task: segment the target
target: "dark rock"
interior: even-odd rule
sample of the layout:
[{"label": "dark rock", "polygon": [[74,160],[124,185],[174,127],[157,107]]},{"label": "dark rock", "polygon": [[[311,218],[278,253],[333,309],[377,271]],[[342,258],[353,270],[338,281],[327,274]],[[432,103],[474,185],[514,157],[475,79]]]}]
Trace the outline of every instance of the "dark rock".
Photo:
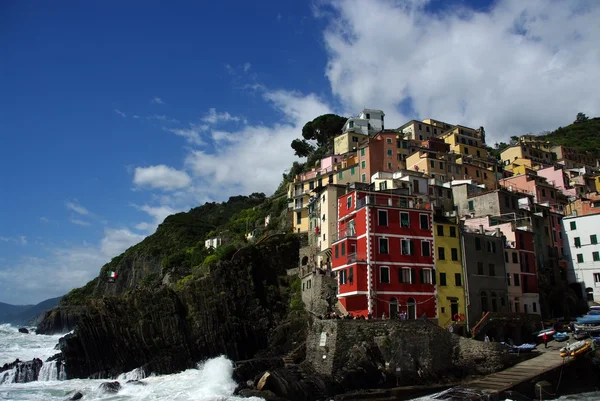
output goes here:
[{"label": "dark rock", "polygon": [[249,360],[237,362],[233,374],[233,379],[237,382],[243,382],[254,379],[258,375],[266,371],[274,369],[283,366],[283,360],[279,357],[272,357],[270,358],[257,358]]},{"label": "dark rock", "polygon": [[60,306],[58,307],[46,312],[44,317],[37,327],[36,332],[38,334],[44,334],[49,335],[66,333],[74,329],[81,314],[85,311],[85,307],[74,306],[66,307]]},{"label": "dark rock", "polygon": [[332,393],[332,386],[321,377],[311,370],[306,366],[302,367],[297,365],[279,368],[265,373],[258,382],[256,388],[259,391],[272,391],[276,396],[293,401],[298,401],[321,400],[326,398],[328,394]]},{"label": "dark rock", "polygon": [[29,334],[29,330],[26,328],[20,328],[17,330],[21,333],[25,334]]},{"label": "dark rock", "polygon": [[140,385],[144,386],[147,385],[146,383],[139,380],[127,380],[126,382],[127,384]]},{"label": "dark rock", "polygon": [[71,401],[80,400],[83,396],[83,394],[79,391],[78,390],[75,394],[65,400],[66,401]]},{"label": "dark rock", "polygon": [[18,359],[11,363],[5,363],[1,369],[0,367],[0,385],[7,380],[10,374],[10,371],[14,371],[14,382],[19,383],[25,383],[37,380],[43,363],[40,359],[36,358],[32,360],[23,362]]},{"label": "dark rock", "polygon": [[106,382],[101,384],[99,388],[104,392],[107,393],[112,393],[112,394],[116,393],[121,389],[121,385],[118,381],[115,381],[111,382]]},{"label": "dark rock", "polygon": [[[255,357],[258,352],[269,348],[269,333],[284,321],[289,311],[289,288],[280,281],[288,267],[296,265],[298,256],[298,240],[293,236],[287,240],[265,241],[258,246],[241,249],[232,261],[221,261],[212,266],[210,275],[192,280],[176,290],[164,286],[154,289],[141,289],[113,297],[88,300],[88,306],[78,314],[77,326],[72,335],[65,336],[60,348],[67,367],[67,378],[109,378],[142,366],[147,373],[168,374],[194,367],[197,361],[222,355],[234,360],[247,360]],[[287,349],[285,335],[277,336],[280,351]],[[54,312],[53,322],[61,322],[62,312]],[[53,327],[66,325],[62,323],[47,325]],[[248,373],[246,380],[253,377]]]}]

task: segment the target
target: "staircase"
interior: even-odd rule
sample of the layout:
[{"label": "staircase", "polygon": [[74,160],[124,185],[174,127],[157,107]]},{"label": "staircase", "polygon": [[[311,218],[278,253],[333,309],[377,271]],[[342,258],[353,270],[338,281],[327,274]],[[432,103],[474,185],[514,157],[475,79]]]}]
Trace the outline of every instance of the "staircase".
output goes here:
[{"label": "staircase", "polygon": [[334,311],[337,315],[346,316],[348,313],[344,306],[343,306],[339,300],[337,300],[333,307]]},{"label": "staircase", "polygon": [[286,369],[295,380],[297,382],[307,391],[307,399],[311,399],[320,401],[328,399],[327,394],[322,390],[322,386],[315,382],[315,376],[311,374],[310,370],[311,369],[295,363],[295,355],[300,352],[302,348],[306,346],[304,342],[293,350],[289,352],[282,357],[283,362]]}]

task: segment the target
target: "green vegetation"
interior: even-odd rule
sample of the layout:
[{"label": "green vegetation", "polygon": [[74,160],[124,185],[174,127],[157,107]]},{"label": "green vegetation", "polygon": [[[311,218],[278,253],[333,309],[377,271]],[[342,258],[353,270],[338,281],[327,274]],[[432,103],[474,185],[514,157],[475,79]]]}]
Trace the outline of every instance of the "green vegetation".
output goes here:
[{"label": "green vegetation", "polygon": [[597,157],[600,157],[600,117],[588,118],[584,113],[579,113],[575,121],[571,124],[565,127],[560,127],[554,131],[540,134],[540,139],[549,141],[557,145],[561,145],[574,148],[583,151],[589,151]]}]

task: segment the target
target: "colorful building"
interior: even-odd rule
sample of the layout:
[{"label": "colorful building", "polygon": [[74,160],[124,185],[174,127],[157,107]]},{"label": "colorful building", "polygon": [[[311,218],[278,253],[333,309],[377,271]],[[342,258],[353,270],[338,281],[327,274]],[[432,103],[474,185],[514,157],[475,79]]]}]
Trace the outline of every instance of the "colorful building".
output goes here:
[{"label": "colorful building", "polygon": [[460,228],[455,218],[449,218],[437,213],[434,216],[434,230],[435,268],[437,275],[437,290],[438,324],[442,327],[446,328],[450,325],[465,322],[466,308],[464,278],[462,260],[463,260],[460,239]]},{"label": "colorful building", "polygon": [[394,317],[403,312],[412,320],[423,315],[432,319],[437,317],[436,292],[435,280],[436,276],[433,251],[432,216],[431,210],[417,208],[408,188],[382,192],[369,191],[359,184],[354,186],[352,190],[338,199],[338,232],[333,241],[332,248],[332,270],[338,274],[338,298],[346,310],[354,315],[381,317],[383,316]]}]

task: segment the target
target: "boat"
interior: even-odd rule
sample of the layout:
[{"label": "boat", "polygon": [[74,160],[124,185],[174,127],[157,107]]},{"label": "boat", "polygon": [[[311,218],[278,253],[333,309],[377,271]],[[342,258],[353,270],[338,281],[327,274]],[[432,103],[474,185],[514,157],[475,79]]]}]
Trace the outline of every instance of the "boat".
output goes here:
[{"label": "boat", "polygon": [[600,325],[586,324],[575,324],[574,327],[576,331],[583,331],[591,333],[596,333],[600,332]]},{"label": "boat", "polygon": [[533,350],[537,347],[537,344],[531,343],[527,343],[520,345],[513,345],[506,343],[501,343],[508,347],[510,352],[519,352],[517,353],[525,352],[529,352]]},{"label": "boat", "polygon": [[568,334],[565,332],[556,332],[553,337],[555,341],[560,342],[562,342],[568,340],[569,338]]},{"label": "boat", "polygon": [[594,306],[590,306],[590,310],[600,310],[600,305],[592,305]]},{"label": "boat", "polygon": [[577,324],[600,324],[600,315],[588,315],[590,314],[586,315],[576,319]]},{"label": "boat", "polygon": [[591,336],[590,335],[587,331],[576,330],[573,334],[573,337],[577,340],[582,340],[587,338]]},{"label": "boat", "polygon": [[574,356],[578,356],[592,348],[592,340],[581,340],[560,349],[560,357]]},{"label": "boat", "polygon": [[541,337],[545,334],[549,337],[554,335],[556,332],[556,330],[552,328],[548,328],[550,329],[545,329],[538,332],[537,337]]}]

